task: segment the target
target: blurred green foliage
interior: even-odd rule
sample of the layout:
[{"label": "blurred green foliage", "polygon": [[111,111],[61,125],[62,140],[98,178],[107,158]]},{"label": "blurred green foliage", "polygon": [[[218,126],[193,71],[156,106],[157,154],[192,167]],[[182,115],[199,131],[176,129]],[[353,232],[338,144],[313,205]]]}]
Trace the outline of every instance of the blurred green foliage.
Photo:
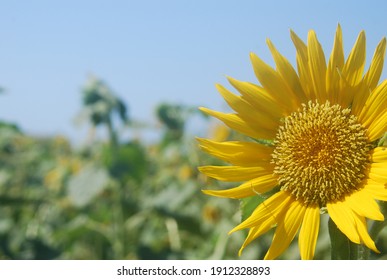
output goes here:
[{"label": "blurred green foliage", "polygon": [[[237,232],[228,237],[227,232],[239,223],[242,215],[248,215],[261,198],[239,201],[205,196],[200,190],[204,188],[217,189],[231,186],[221,184],[204,176],[197,171],[197,166],[222,163],[199,150],[194,137],[186,131],[186,123],[194,116],[202,116],[198,109],[176,104],[160,104],[154,111],[160,125],[157,129],[159,136],[158,141],[148,142],[134,134],[130,140],[123,140],[120,131],[149,130],[149,125],[140,126],[128,116],[127,105],[113,93],[111,89],[99,79],[91,78],[82,91],[83,108],[78,118],[89,126],[93,136],[84,147],[75,147],[62,135],[43,138],[24,134],[16,125],[0,122],[0,259],[238,259],[238,251],[246,236],[246,232]],[[254,241],[242,254],[241,259],[255,259],[262,258],[270,244],[272,232]],[[323,259],[330,258],[328,235],[321,230],[316,257]],[[224,141],[231,133],[223,126],[209,124],[209,137]],[[283,257],[292,259],[299,258],[297,245],[295,241]],[[106,129],[107,139],[97,139],[93,132],[97,129]],[[378,246],[386,249],[387,238],[380,238]],[[240,204],[246,205],[242,214],[238,209]],[[383,254],[373,257],[378,258],[387,256]]]},{"label": "blurred green foliage", "polygon": [[[159,123],[157,141],[150,142],[133,135],[131,140],[123,140],[120,133],[124,130],[131,131],[132,123],[129,119],[127,107],[102,80],[91,78],[86,84],[81,93],[83,107],[77,119],[89,125],[92,136],[84,147],[73,147],[69,140],[61,136],[43,138],[24,134],[16,125],[0,122],[0,259],[175,259],[234,258],[243,236],[232,246],[227,241],[227,233],[240,218],[235,213],[238,207],[237,202],[206,197],[200,190],[208,185],[207,178],[198,173],[197,168],[203,160],[212,161],[199,152],[193,136],[186,136],[185,122],[199,112],[195,109],[173,104],[161,104],[154,111]],[[94,133],[96,129],[106,130],[107,139],[98,139]],[[133,130],[149,130],[149,125],[137,125]]]}]

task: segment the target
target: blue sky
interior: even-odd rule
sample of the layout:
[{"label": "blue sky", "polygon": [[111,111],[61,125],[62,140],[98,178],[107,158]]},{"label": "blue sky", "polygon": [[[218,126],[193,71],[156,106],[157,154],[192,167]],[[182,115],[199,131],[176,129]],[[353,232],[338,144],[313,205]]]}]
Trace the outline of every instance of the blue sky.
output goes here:
[{"label": "blue sky", "polygon": [[386,1],[251,1],[207,1],[203,0],[189,1],[129,1],[70,0],[64,1],[36,1],[0,1],[0,86],[6,89],[6,94],[0,95],[0,119],[16,123],[26,132],[36,135],[46,135],[63,134],[73,139],[85,138],[85,131],[75,126],[73,121],[81,107],[80,91],[88,76],[92,74],[104,80],[130,106],[130,115],[135,119],[152,122],[154,106],[162,101],[214,108],[224,108],[224,103],[214,87],[215,83],[227,84],[225,75],[244,80],[255,81],[248,54],[253,51],[270,64],[273,64],[265,42],[266,38],[270,38],[276,46],[291,62],[295,62],[295,51],[290,39],[289,30],[294,30],[302,39],[306,39],[308,29],[314,29],[326,53],[330,52],[337,23],[342,25],[345,51],[347,55],[361,29],[366,31],[367,41],[368,63],[372,56],[375,46],[387,33]]}]

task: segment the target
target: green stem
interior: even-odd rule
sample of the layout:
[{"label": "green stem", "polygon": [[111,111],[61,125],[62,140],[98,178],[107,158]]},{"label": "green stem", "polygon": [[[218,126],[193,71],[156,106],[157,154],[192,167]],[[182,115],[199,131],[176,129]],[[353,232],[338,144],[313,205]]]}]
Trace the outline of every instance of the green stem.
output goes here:
[{"label": "green stem", "polygon": [[124,259],[126,251],[126,234],[124,225],[125,221],[124,218],[124,214],[121,195],[122,193],[122,189],[120,183],[118,183],[113,185],[114,189],[114,196],[113,194],[114,203],[112,206],[113,215],[114,223],[113,227],[114,243],[113,243],[115,254],[115,259]]},{"label": "green stem", "polygon": [[370,249],[365,246],[361,244],[357,244],[350,242],[350,259],[353,260],[368,260],[370,255]]},{"label": "green stem", "polygon": [[118,143],[116,131],[114,130],[112,122],[110,117],[108,117],[106,123],[108,130],[109,138],[111,147],[117,147]]},{"label": "green stem", "polygon": [[329,218],[328,225],[329,232],[331,243],[331,259],[334,260],[346,260],[350,259],[350,254],[349,241],[347,237],[343,234],[341,232],[334,223],[331,218]]}]

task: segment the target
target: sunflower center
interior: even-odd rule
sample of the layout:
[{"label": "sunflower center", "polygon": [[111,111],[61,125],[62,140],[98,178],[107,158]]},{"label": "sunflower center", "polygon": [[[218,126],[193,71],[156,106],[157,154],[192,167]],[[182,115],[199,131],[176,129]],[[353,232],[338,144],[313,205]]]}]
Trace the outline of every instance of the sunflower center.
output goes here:
[{"label": "sunflower center", "polygon": [[311,101],[307,104],[303,104],[301,109],[285,118],[283,125],[279,127],[275,141],[275,149],[272,155],[275,166],[274,173],[279,176],[279,183],[282,190],[287,191],[306,204],[317,204],[321,207],[326,206],[326,203],[341,200],[347,195],[358,189],[369,162],[369,155],[370,145],[366,136],[366,130],[357,122],[357,118],[350,113],[350,109],[343,109],[338,105],[331,105],[328,101],[323,104]]}]

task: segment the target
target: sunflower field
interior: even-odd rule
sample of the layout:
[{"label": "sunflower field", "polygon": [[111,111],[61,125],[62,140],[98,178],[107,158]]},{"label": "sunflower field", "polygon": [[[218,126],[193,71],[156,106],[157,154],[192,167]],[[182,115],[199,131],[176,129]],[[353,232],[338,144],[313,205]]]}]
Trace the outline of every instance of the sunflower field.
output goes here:
[{"label": "sunflower field", "polygon": [[[238,257],[238,251],[247,235],[246,230],[227,235],[229,231],[249,215],[260,200],[260,196],[242,200],[220,199],[202,194],[203,189],[218,189],[236,185],[229,183],[221,183],[198,172],[198,166],[223,164],[219,160],[201,151],[193,133],[186,128],[191,119],[199,118],[204,124],[205,137],[220,141],[244,137],[209,119],[196,108],[177,104],[159,104],[154,111],[158,124],[141,123],[128,113],[128,105],[112,93],[107,85],[95,78],[86,85],[81,93],[83,109],[79,117],[90,129],[86,145],[74,146],[68,138],[58,135],[39,137],[27,134],[14,123],[0,122],[0,259],[93,259],[142,259],[262,259],[270,244],[273,231],[257,239]],[[331,258],[327,219],[322,218],[315,259],[327,259]],[[387,258],[387,233],[385,228],[376,243],[382,254],[371,253],[371,259]],[[293,241],[290,247],[280,258],[286,259],[299,259],[297,242]],[[144,134],[150,130],[157,136],[155,141],[146,141]],[[104,131],[106,137],[97,137],[96,130]],[[123,137],[123,132],[130,134],[129,140]]]},{"label": "sunflower field", "polygon": [[[86,145],[75,146],[64,136],[38,137],[26,134],[15,124],[0,122],[0,259],[213,259],[234,258],[243,235],[234,235],[231,244],[226,232],[241,218],[237,212],[238,202],[220,201],[206,196],[200,191],[209,181],[196,170],[199,163],[213,161],[199,151],[194,136],[186,131],[186,124],[190,118],[197,117],[206,121],[196,108],[191,108],[178,104],[160,104],[155,110],[156,125],[140,123],[127,113],[127,104],[112,94],[108,87],[100,80],[95,79],[87,83],[82,92],[83,109],[78,116],[90,129]],[[150,130],[157,135],[156,140],[147,142],[141,134]],[[227,137],[227,131],[219,129],[218,137]],[[106,137],[95,136],[98,129],[105,132]],[[122,133],[131,133],[129,139],[123,140]],[[253,250],[247,257],[257,257]]]}]

